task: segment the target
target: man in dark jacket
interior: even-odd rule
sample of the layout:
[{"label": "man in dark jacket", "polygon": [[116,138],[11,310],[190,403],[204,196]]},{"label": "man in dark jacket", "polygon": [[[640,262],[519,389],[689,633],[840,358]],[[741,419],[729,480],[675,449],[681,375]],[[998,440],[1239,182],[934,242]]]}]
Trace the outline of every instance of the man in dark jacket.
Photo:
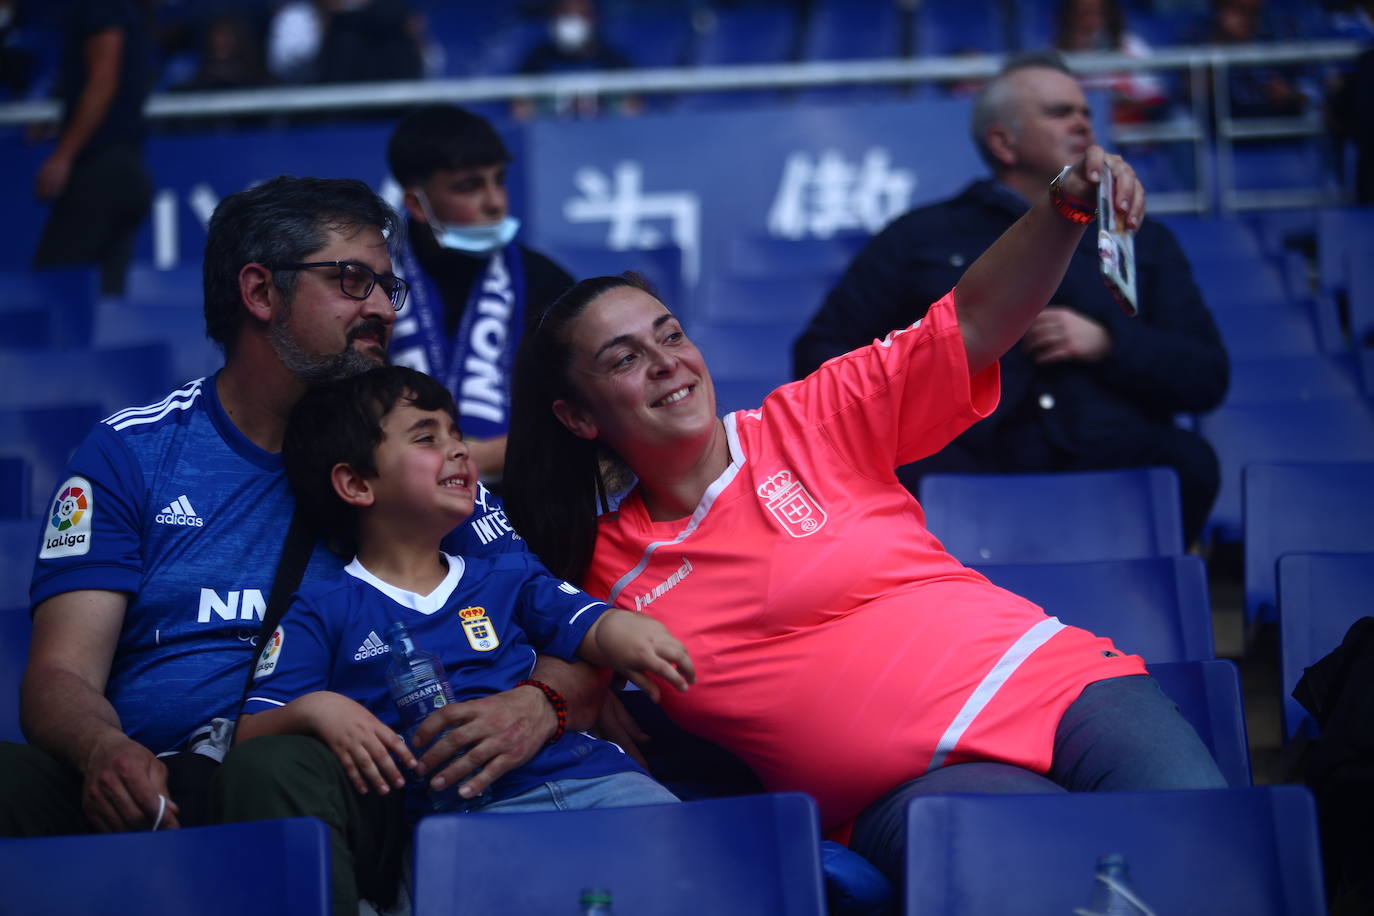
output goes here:
[{"label": "man in dark jacket", "polygon": [[[1201,437],[1172,423],[1175,413],[1207,411],[1221,402],[1230,377],[1227,356],[1180,246],[1166,227],[1147,219],[1135,236],[1139,316],[1127,319],[1100,277],[1096,233],[1087,232],[1056,295],[1016,346],[1001,359],[1002,395],[999,408],[936,455],[898,471],[913,492],[922,474],[934,471],[1033,472],[1151,466],[1171,466],[1179,475],[1186,538],[1198,536],[1218,490],[1219,472],[1215,453]],[[973,109],[973,137],[994,178],[974,183],[952,199],[908,212],[877,235],[859,254],[793,346],[794,371],[799,378],[826,360],[911,323],[957,283],[965,268],[1026,210],[1065,164],[1076,160],[1095,140],[1087,102],[1076,80],[1056,57],[1036,56],[1013,60],[980,94]]]},{"label": "man in dark jacket", "polygon": [[409,114],[398,123],[388,143],[388,165],[405,192],[406,233],[397,253],[398,271],[412,286],[407,305],[397,317],[390,354],[393,363],[407,365],[441,380],[451,391],[459,408],[462,431],[470,443],[472,459],[485,483],[494,484],[502,472],[509,415],[509,374],[525,323],[537,320],[557,296],[572,285],[573,279],[551,259],[514,241],[520,222],[509,213],[505,181],[510,155],[500,137],[484,118],[452,105],[428,105]]}]

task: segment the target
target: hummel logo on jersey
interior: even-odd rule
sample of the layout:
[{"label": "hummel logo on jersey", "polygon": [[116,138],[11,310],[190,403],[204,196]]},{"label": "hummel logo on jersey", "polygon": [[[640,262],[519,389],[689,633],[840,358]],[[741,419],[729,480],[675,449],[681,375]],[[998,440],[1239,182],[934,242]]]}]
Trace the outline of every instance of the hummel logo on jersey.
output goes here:
[{"label": "hummel logo on jersey", "polygon": [[355,661],[362,661],[389,652],[389,646],[374,631],[370,632],[353,657]]},{"label": "hummel logo on jersey", "polygon": [[181,526],[203,527],[204,521],[193,509],[186,495],[183,494],[155,516],[155,521],[161,524]]}]

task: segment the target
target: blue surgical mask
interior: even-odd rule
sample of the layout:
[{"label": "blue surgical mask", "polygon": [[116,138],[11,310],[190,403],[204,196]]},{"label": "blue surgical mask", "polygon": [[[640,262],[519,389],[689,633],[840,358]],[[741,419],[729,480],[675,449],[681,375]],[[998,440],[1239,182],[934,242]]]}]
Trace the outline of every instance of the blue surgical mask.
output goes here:
[{"label": "blue surgical mask", "polygon": [[437,243],[443,248],[475,254],[487,254],[504,247],[513,240],[521,225],[519,219],[510,215],[495,223],[458,225],[439,222],[434,216],[424,191],[416,190],[416,195]]}]

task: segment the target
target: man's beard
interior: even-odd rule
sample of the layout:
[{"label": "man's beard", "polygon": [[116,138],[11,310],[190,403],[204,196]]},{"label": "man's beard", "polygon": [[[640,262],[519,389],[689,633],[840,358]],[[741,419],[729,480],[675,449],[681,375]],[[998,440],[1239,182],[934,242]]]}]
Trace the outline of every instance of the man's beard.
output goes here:
[{"label": "man's beard", "polygon": [[386,364],[385,356],[378,358],[355,349],[351,344],[358,336],[374,335],[378,340],[386,340],[386,327],[376,319],[367,319],[350,329],[344,350],[331,356],[307,352],[290,333],[290,312],[288,308],[271,324],[270,338],[274,351],[285,367],[308,386],[314,386],[359,374]]}]

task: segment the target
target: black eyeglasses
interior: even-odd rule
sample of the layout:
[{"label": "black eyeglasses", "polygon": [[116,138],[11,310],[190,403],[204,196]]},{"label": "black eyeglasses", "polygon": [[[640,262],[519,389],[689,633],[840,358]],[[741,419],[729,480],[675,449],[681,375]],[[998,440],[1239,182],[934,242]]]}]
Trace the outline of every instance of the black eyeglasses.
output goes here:
[{"label": "black eyeglasses", "polygon": [[274,265],[271,270],[293,270],[315,268],[338,268],[340,289],[346,296],[358,300],[365,300],[372,292],[375,286],[380,284],[395,310],[399,311],[403,306],[408,289],[407,281],[390,274],[378,274],[365,265],[352,261],[317,261]]}]

